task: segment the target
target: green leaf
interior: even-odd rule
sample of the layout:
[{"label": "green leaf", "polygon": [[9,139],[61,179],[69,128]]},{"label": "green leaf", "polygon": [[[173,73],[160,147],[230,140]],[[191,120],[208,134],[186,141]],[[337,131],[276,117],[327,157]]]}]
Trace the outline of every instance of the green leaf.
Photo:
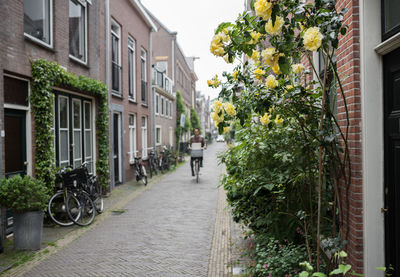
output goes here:
[{"label": "green leaf", "polygon": [[326,274],[320,272],[316,272],[315,274],[314,272],[312,276],[315,277],[313,276],[318,277],[326,277]]},{"label": "green leaf", "polygon": [[331,271],[329,275],[334,275],[343,273],[341,272],[343,271],[339,268],[336,269],[332,271]]},{"label": "green leaf", "polygon": [[279,61],[279,66],[282,73],[288,75],[290,72],[290,64],[288,59],[284,57],[280,57],[278,63]]},{"label": "green leaf", "polygon": [[340,266],[339,264],[339,270],[340,268],[344,276],[351,268],[351,265],[346,264],[345,266],[345,264],[341,264]]},{"label": "green leaf", "polygon": [[300,273],[299,276],[300,277],[308,277],[309,275],[310,274],[306,271],[304,271]]},{"label": "green leaf", "polygon": [[376,269],[382,271],[386,272],[386,267],[376,267]]}]

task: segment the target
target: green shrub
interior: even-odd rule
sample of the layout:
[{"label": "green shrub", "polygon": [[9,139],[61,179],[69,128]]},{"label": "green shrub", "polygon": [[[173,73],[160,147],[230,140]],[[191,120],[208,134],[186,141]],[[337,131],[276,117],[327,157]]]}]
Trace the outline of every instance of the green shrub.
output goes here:
[{"label": "green shrub", "polygon": [[17,175],[10,178],[3,178],[0,182],[0,205],[7,208],[11,209],[16,212],[35,211],[45,210],[49,199],[49,192],[45,184],[41,181],[28,176],[22,177]]}]

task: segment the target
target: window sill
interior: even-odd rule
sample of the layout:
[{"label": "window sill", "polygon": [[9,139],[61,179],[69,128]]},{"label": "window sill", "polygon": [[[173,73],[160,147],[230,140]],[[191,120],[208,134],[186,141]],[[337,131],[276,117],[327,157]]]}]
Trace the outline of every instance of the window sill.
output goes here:
[{"label": "window sill", "polygon": [[147,103],[142,103],[141,105],[147,108],[148,107]]},{"label": "window sill", "polygon": [[135,104],[137,104],[137,101],[131,98],[129,98],[129,102]]},{"label": "window sill", "polygon": [[55,53],[56,52],[54,48],[53,49],[53,45],[49,44],[46,43],[40,40],[25,33],[24,34],[24,38],[28,41],[42,47]]},{"label": "window sill", "polygon": [[70,60],[76,63],[89,69],[89,67],[87,61],[85,61],[85,62],[71,55],[69,55]]},{"label": "window sill", "polygon": [[111,95],[114,97],[118,98],[123,99],[122,94],[121,94],[117,92],[112,91]]}]

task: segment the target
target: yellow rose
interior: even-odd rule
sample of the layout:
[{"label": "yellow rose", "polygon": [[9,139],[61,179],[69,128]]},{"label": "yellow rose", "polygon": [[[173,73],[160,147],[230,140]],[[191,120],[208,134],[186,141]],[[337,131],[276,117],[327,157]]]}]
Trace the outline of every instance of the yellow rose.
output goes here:
[{"label": "yellow rose", "polygon": [[273,88],[277,87],[278,86],[278,82],[275,77],[274,75],[269,75],[266,80],[266,83],[268,87],[272,89]]},{"label": "yellow rose", "polygon": [[268,20],[270,18],[272,11],[272,9],[273,5],[267,0],[257,0],[254,5],[255,11],[257,16],[262,17],[264,20]]},{"label": "yellow rose", "polygon": [[251,58],[253,61],[258,62],[260,57],[260,53],[257,51],[255,51],[253,50]]},{"label": "yellow rose", "polygon": [[222,44],[223,38],[220,34],[221,34],[221,32],[216,35],[214,35],[211,42],[210,49],[211,53],[215,55],[216,56],[224,56],[225,52],[223,48],[223,42]]},{"label": "yellow rose", "polygon": [[236,116],[236,112],[235,107],[232,103],[228,102],[227,102],[223,103],[223,105],[224,109],[228,115],[232,116]]},{"label": "yellow rose", "polygon": [[261,80],[264,75],[265,75],[265,71],[259,68],[258,68],[253,72],[254,74],[256,79]]},{"label": "yellow rose", "polygon": [[310,28],[309,28],[305,31],[303,39],[305,48],[310,51],[316,51],[321,47],[323,36],[320,31],[318,27],[312,27]]},{"label": "yellow rose", "polygon": [[230,129],[230,127],[224,127],[223,130],[223,134],[227,133]]},{"label": "yellow rose", "polygon": [[294,85],[288,85],[284,88],[287,88],[284,90],[284,94],[286,94],[286,93],[294,88]]},{"label": "yellow rose", "polygon": [[274,107],[275,106],[271,107],[268,109],[269,113],[272,113],[274,111]]},{"label": "yellow rose", "polygon": [[213,79],[209,80],[207,80],[207,83],[209,87],[217,88],[219,86],[220,82],[218,79],[218,77],[216,74],[215,77]]},{"label": "yellow rose", "polygon": [[266,32],[267,32],[272,35],[276,35],[280,33],[284,24],[284,20],[282,17],[278,16],[277,15],[274,26],[272,23],[272,18],[268,20],[266,24],[265,23],[265,28]]},{"label": "yellow rose", "polygon": [[234,80],[237,80],[237,77],[239,73],[239,71],[234,71],[232,74]]},{"label": "yellow rose", "polygon": [[212,112],[210,115],[213,121],[218,124],[219,123],[223,121],[224,119],[224,114],[222,113],[220,117],[217,112]]},{"label": "yellow rose", "polygon": [[271,122],[270,117],[271,116],[267,113],[265,113],[264,116],[260,117],[260,121],[262,124],[263,125],[267,125]]},{"label": "yellow rose", "polygon": [[282,74],[282,72],[280,70],[279,64],[276,64],[276,65],[272,67],[273,72],[277,75]]},{"label": "yellow rose", "polygon": [[281,125],[283,123],[284,119],[280,118],[280,115],[277,115],[274,121],[276,123],[274,124]]},{"label": "yellow rose", "polygon": [[221,38],[221,39],[223,42],[228,43],[230,40],[230,35],[229,37],[228,33],[223,32],[219,32],[218,34]]},{"label": "yellow rose", "polygon": [[223,56],[223,58],[225,61],[225,62],[229,64],[230,63],[231,63],[229,60],[229,55],[227,54]]},{"label": "yellow rose", "polygon": [[249,44],[255,44],[257,43],[259,39],[262,34],[258,32],[254,31],[253,30],[250,34],[252,38],[251,40],[246,43]]},{"label": "yellow rose", "polygon": [[298,74],[304,71],[305,69],[304,65],[300,63],[299,64],[295,64],[291,66],[292,68],[293,73]]},{"label": "yellow rose", "polygon": [[271,47],[264,49],[261,53],[261,55],[263,59],[266,64],[272,67],[276,65],[278,63],[279,57],[279,53],[272,47]]},{"label": "yellow rose", "polygon": [[214,102],[212,106],[213,111],[217,113],[218,114],[222,109],[222,102],[218,100],[214,101]]}]

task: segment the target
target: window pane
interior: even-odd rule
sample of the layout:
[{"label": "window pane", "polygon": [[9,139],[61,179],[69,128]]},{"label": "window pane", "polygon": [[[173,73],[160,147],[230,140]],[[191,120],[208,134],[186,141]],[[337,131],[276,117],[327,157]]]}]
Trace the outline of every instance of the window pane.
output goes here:
[{"label": "window pane", "polygon": [[81,102],[79,101],[73,101],[73,127],[74,129],[81,128],[81,123],[80,125],[81,117]]},{"label": "window pane", "polygon": [[68,103],[66,98],[60,97],[59,100],[59,112],[60,128],[68,128]]},{"label": "window pane", "polygon": [[[85,131],[85,157],[91,157],[92,155],[92,146],[91,148],[92,142],[92,135],[91,137],[92,132],[90,131]],[[87,160],[87,158],[84,159]]]},{"label": "window pane", "polygon": [[84,128],[87,129],[91,129],[91,107],[90,103],[85,102],[84,106],[85,108],[85,115],[84,113],[85,124]]},{"label": "window pane", "polygon": [[129,78],[129,96],[133,97],[134,87],[134,53],[130,48],[128,51],[128,62],[129,74],[128,72]]},{"label": "window pane", "polygon": [[60,146],[59,144],[60,150],[60,160],[63,161],[67,161],[68,159],[68,131],[65,131],[61,130],[60,133]]},{"label": "window pane", "polygon": [[24,0],[24,32],[50,45],[50,5],[49,0]]},{"label": "window pane", "polygon": [[85,49],[86,45],[85,38],[86,34],[85,33],[85,7],[75,0],[70,0],[69,13],[69,40],[70,54],[75,57],[81,60],[86,60],[85,53]]},{"label": "window pane", "polygon": [[80,159],[82,158],[81,141],[81,131],[74,131],[74,159]]},{"label": "window pane", "polygon": [[146,127],[147,126],[146,117],[142,117],[142,127]]},{"label": "window pane", "polygon": [[388,32],[394,28],[400,25],[400,18],[399,14],[400,8],[400,1],[398,0],[386,0],[384,1],[385,13],[385,32]]}]

